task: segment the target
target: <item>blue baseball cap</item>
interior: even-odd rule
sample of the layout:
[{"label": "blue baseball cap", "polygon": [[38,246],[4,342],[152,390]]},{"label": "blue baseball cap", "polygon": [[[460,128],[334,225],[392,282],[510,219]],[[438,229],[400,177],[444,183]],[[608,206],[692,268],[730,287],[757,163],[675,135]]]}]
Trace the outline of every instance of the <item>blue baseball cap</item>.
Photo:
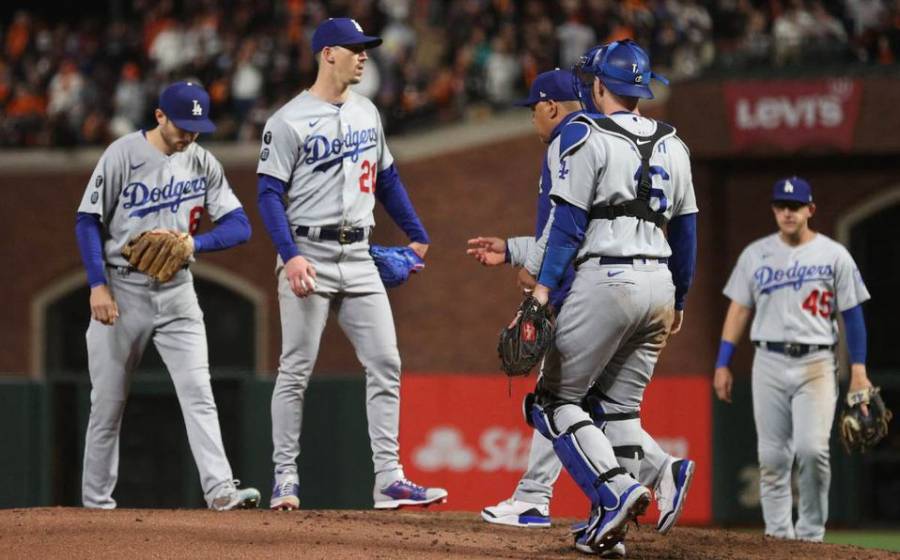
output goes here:
[{"label": "blue baseball cap", "polygon": [[544,72],[538,75],[532,83],[528,97],[515,102],[515,106],[530,107],[542,101],[566,101],[577,100],[578,96],[573,87],[573,78],[571,72],[565,70],[555,69],[555,70]]},{"label": "blue baseball cap", "polygon": [[650,85],[650,80],[655,79],[666,85],[670,82],[666,78],[651,71],[649,57],[645,51],[636,43],[627,39],[610,43],[599,48],[591,49],[579,63],[578,69],[582,72],[592,74],[600,78],[606,88],[615,94],[620,96],[650,99],[654,98]]},{"label": "blue baseball cap", "polygon": [[787,178],[781,179],[776,182],[773,188],[772,202],[779,201],[788,201],[797,202],[803,204],[811,204],[813,200],[810,184],[804,179],[794,176]]},{"label": "blue baseball cap", "polygon": [[159,109],[179,128],[190,132],[205,133],[212,132],[217,128],[209,118],[210,101],[209,96],[202,86],[195,82],[187,82],[177,82],[169,85],[161,92],[159,100]]},{"label": "blue baseball cap", "polygon": [[547,72],[543,72],[537,76],[531,84],[531,89],[528,93],[528,97],[514,102],[520,107],[531,107],[543,101],[578,101],[578,94],[572,86],[572,73],[567,70],[558,69]]},{"label": "blue baseball cap", "polygon": [[361,26],[352,18],[329,18],[320,24],[316,29],[312,38],[312,47],[313,53],[317,53],[327,46],[364,45],[367,49],[379,46],[383,40],[379,37],[365,35]]}]

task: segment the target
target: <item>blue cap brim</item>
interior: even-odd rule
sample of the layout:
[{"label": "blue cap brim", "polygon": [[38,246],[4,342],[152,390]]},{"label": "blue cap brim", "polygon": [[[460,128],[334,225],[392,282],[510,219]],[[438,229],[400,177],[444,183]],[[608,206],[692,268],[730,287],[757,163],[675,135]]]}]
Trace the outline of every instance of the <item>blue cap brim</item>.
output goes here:
[{"label": "blue cap brim", "polygon": [[202,133],[209,133],[217,130],[215,125],[210,119],[172,119],[172,121],[178,128],[189,132]]},{"label": "blue cap brim", "polygon": [[343,46],[345,47],[355,45],[362,45],[367,49],[373,48],[381,45],[383,41],[380,37],[369,36],[365,35],[355,36],[352,40],[343,41],[334,45],[323,45],[322,49],[326,46]]},{"label": "blue cap brim", "polygon": [[540,101],[536,99],[532,99],[531,97],[523,99],[518,100],[513,103],[514,106],[523,107],[529,107],[529,108],[533,106]]}]

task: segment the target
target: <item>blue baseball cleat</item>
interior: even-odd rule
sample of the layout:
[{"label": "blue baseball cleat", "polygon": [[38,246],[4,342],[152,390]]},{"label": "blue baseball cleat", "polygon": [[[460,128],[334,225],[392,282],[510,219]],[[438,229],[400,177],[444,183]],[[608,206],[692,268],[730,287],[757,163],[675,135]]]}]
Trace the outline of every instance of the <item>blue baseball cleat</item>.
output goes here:
[{"label": "blue baseball cleat", "polygon": [[589,549],[602,555],[609,553],[624,539],[627,531],[627,523],[644,514],[649,506],[650,502],[650,490],[637,483],[629,487],[618,499],[614,507],[605,508],[601,506],[594,509],[588,521],[585,525],[581,533],[576,533],[576,549],[585,552]]},{"label": "blue baseball cleat", "polygon": [[413,483],[402,477],[374,494],[374,509],[394,509],[404,506],[426,506],[436,503],[446,502],[448,494],[444,488],[427,488]]},{"label": "blue baseball cleat", "polygon": [[275,474],[275,476],[270,504],[270,509],[287,511],[294,510],[299,508],[299,482],[297,473]]}]

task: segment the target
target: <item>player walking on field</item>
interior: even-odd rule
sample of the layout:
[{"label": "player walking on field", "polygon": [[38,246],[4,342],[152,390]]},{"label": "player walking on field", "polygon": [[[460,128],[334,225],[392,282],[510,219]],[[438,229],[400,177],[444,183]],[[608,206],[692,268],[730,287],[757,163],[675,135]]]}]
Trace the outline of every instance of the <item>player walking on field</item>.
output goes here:
[{"label": "player walking on field", "polygon": [[[693,274],[696,245],[696,208],[688,152],[672,127],[636,114],[639,99],[653,97],[648,84],[653,77],[646,53],[632,41],[620,41],[593,50],[579,69],[590,90],[594,106],[607,116],[579,115],[566,124],[549,156],[553,206],[549,233],[533,298],[545,305],[573,260],[577,272],[557,321],[555,337],[546,358],[541,381],[528,415],[535,428],[552,441],[556,455],[591,502],[591,517],[576,535],[576,547],[603,553],[612,550],[624,539],[627,522],[646,511],[651,493],[620,465],[613,446],[641,447],[643,433],[639,420],[641,400],[661,350],[670,334],[682,325],[684,299]],[[610,420],[633,419],[617,431],[615,444],[581,405],[596,382],[597,402],[588,407]],[[546,367],[550,360],[558,360],[558,366]],[[662,228],[668,224],[668,242]]]},{"label": "player walking on field", "polygon": [[[554,484],[562,468],[550,441],[535,430],[527,467],[512,497],[482,510],[482,519],[491,523],[521,527],[550,527],[549,505]],[[660,506],[659,532],[665,533],[673,526],[683,508],[684,500],[694,468],[693,461],[674,458],[665,453],[650,435],[643,431],[640,447],[615,446],[619,463],[640,480],[653,487]],[[495,266],[508,262],[514,266],[521,266],[520,283],[532,289],[539,271],[546,237],[542,239],[552,206],[550,195],[551,185],[549,158],[545,154],[539,188],[537,219],[535,237],[516,237],[505,240],[493,237],[480,237],[469,240],[469,253],[486,266]],[[558,144],[561,130],[574,118],[582,113],[570,71],[555,70],[538,75],[532,85],[529,97],[516,104],[532,108],[532,120],[541,140],[549,145],[547,153],[558,153]],[[557,314],[561,310],[575,275],[574,267],[569,266],[558,288],[550,292],[550,302]],[[629,430],[629,423],[640,422],[636,417],[610,421],[600,408],[597,419],[612,440],[621,429]],[[621,543],[607,552],[608,557],[624,556],[624,547]],[[601,395],[594,395],[588,402],[600,404]],[[549,360],[543,367],[558,365],[558,360]]]},{"label": "player walking on field", "polygon": [[[256,506],[261,496],[255,488],[238,489],[223,447],[215,401],[211,390],[205,327],[193,285],[193,277],[186,265],[168,281],[160,281],[135,269],[121,253],[131,239],[146,231],[171,230],[185,235],[193,253],[221,250],[246,242],[251,233],[248,219],[225,178],[222,166],[213,155],[195,143],[199,133],[216,129],[209,119],[209,96],[198,84],[180,81],[163,90],[155,115],[159,126],[149,131],[136,131],[115,141],[104,152],[91,177],[78,210],[76,234],[91,290],[90,303],[92,320],[87,331],[88,364],[92,386],[90,415],[85,444],[82,490],[84,507],[109,509],[117,507],[112,495],[117,480],[120,430],[130,380],[151,338],[171,375],[184,418],[190,447],[198,469],[205,498],[210,509],[221,510]],[[209,232],[193,237],[205,211],[217,225]]]},{"label": "player walking on field", "polygon": [[[843,315],[851,366],[850,393],[872,387],[866,372],[866,333],[861,304],[871,298],[850,253],[838,243],[808,227],[816,208],[809,183],[796,176],[775,182],[771,206],[779,231],[750,244],[741,254],[723,291],[731,301],[724,323],[713,383],[718,399],[731,403],[733,377],[728,365],[750,317],[754,314],[750,337],[756,349],[752,367],[752,399],[757,436],[760,473],[760,495],[766,535],[779,538],[823,541],[828,512],[828,494],[830,482],[829,441],[837,396],[834,347],[838,339],[837,313]],[[799,470],[799,504],[797,525],[792,521],[791,471],[795,459]]]},{"label": "player walking on field", "polygon": [[335,17],[322,23],[313,34],[312,45],[319,67],[315,83],[280,109],[266,123],[258,165],[260,214],[277,250],[278,293],[282,328],[282,353],[272,401],[274,483],[270,506],[274,509],[299,508],[299,483],[297,471],[304,394],[315,364],[322,332],[332,309],[365,370],[367,414],[375,474],[373,497],[376,509],[426,505],[447,499],[446,490],[421,487],[406,479],[399,458],[398,430],[399,426],[400,360],[390,303],[370,253],[368,239],[374,225],[373,209],[376,198],[411,240],[410,247],[423,258],[430,240],[410,201],[387,146],[379,113],[371,101],[348,88],[359,82],[368,56],[365,50],[381,45],[381,38],[365,35],[356,20]]}]

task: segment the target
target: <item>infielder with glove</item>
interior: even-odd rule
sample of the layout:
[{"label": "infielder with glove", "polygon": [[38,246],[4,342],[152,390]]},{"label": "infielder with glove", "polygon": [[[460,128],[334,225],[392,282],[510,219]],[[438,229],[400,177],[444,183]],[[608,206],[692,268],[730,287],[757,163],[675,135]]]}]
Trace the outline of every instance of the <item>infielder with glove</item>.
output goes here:
[{"label": "infielder with glove", "polygon": [[[406,479],[399,461],[398,426],[401,365],[390,304],[367,241],[374,225],[373,210],[376,198],[412,241],[408,248],[416,257],[400,255],[412,269],[420,268],[430,240],[410,201],[387,146],[379,113],[371,101],[348,88],[359,82],[368,56],[365,50],[381,45],[381,38],[365,35],[357,22],[347,18],[333,18],[320,23],[311,40],[319,68],[315,83],[277,111],[268,121],[264,131],[258,167],[258,201],[262,219],[278,253],[276,268],[282,330],[282,352],[272,400],[274,482],[270,508],[275,509],[299,508],[299,483],[297,466],[304,394],[314,367],[323,330],[330,311],[334,312],[365,370],[368,426],[375,472],[374,505],[378,509],[426,505],[447,499],[446,490],[422,487]],[[392,285],[397,274],[385,274],[385,281]]]},{"label": "infielder with glove", "polygon": [[[590,501],[590,518],[575,534],[578,549],[606,554],[624,540],[627,523],[646,511],[651,493],[621,463],[614,447],[641,448],[643,432],[639,420],[640,403],[659,354],[674,326],[681,324],[682,311],[675,308],[687,291],[693,272],[696,244],[696,208],[687,149],[670,126],[636,114],[639,99],[653,97],[649,84],[653,77],[646,53],[632,41],[621,41],[590,50],[577,72],[590,91],[594,105],[607,117],[590,114],[577,115],[561,129],[558,145],[549,154],[552,208],[546,246],[533,296],[542,305],[548,304],[551,291],[558,288],[567,268],[574,262],[575,278],[556,323],[556,330],[534,401],[526,404],[526,418],[552,444],[558,458]],[[617,430],[616,441],[597,425],[628,420]],[[595,383],[597,401],[584,407]],[[558,365],[547,367],[550,360],[558,360]],[[668,240],[662,228],[668,225]]]},{"label": "infielder with glove", "polygon": [[[860,419],[877,412],[882,419],[885,411],[866,374],[866,333],[861,304],[871,298],[851,255],[842,245],[808,227],[816,208],[808,181],[792,176],[775,182],[771,206],[779,232],[755,241],[743,250],[723,291],[731,301],[726,316],[714,375],[714,388],[720,401],[731,402],[733,377],[728,365],[749,319],[754,313],[750,336],[756,349],[752,369],[752,396],[760,473],[760,494],[766,535],[779,538],[823,541],[828,512],[828,494],[830,482],[829,441],[837,396],[834,349],[838,335],[837,314],[843,315],[851,366],[848,401],[856,403]],[[795,459],[799,468],[799,502],[797,523],[792,520],[791,470]],[[880,404],[874,411],[867,408],[870,396]],[[849,435],[860,434],[850,426]]]},{"label": "infielder with glove", "polygon": [[[550,527],[549,505],[553,486],[562,468],[550,441],[535,430],[528,465],[512,497],[482,511],[482,517],[486,522],[521,527]],[[621,447],[617,449],[620,463],[642,482],[654,488],[661,514],[658,526],[660,532],[665,533],[673,526],[682,510],[694,467],[693,461],[671,457],[664,452],[650,435],[643,431],[639,455],[643,454],[643,459],[635,460],[634,448]],[[520,283],[533,288],[534,276],[538,274],[546,237],[542,237],[549,217],[552,204],[550,197],[551,180],[549,158],[545,154],[540,182],[535,237],[520,237],[504,240],[493,237],[480,237],[469,240],[468,253],[488,267],[508,262],[523,268],[520,274]],[[567,71],[556,70],[539,75],[532,85],[530,96],[517,104],[531,107],[533,122],[541,140],[549,144],[548,153],[558,152],[559,132],[582,111],[572,74]],[[555,314],[559,314],[575,275],[574,267],[569,266],[558,288],[552,291],[549,299]],[[600,423],[610,437],[637,418],[610,421],[599,416]],[[624,547],[621,543],[606,553],[624,555]],[[588,402],[601,405],[602,395],[594,394]],[[585,96],[586,108],[593,109],[592,102]],[[558,360],[549,360],[544,366],[558,365]],[[683,307],[683,300],[677,303]]]},{"label": "infielder with glove", "polygon": [[[257,506],[260,496],[254,488],[238,489],[223,447],[215,401],[211,390],[205,327],[188,266],[193,253],[221,250],[246,242],[250,235],[249,221],[226,179],[221,165],[212,154],[195,143],[199,133],[216,129],[209,119],[209,96],[197,83],[181,82],[168,86],[160,96],[156,128],[124,135],[105,150],[91,177],[78,210],[76,235],[91,289],[90,304],[92,318],[86,335],[92,388],[90,417],[85,444],[82,489],[84,507],[110,509],[117,506],[112,496],[117,481],[120,428],[130,380],[148,342],[152,339],[174,382],[189,441],[208,506],[215,511]],[[211,231],[194,237],[204,212],[217,224]]]}]

